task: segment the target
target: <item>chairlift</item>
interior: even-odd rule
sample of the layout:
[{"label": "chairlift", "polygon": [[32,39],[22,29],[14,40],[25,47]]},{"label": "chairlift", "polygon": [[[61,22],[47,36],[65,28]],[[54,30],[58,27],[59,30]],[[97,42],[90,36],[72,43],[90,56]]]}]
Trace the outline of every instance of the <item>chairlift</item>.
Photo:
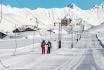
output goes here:
[{"label": "chairlift", "polygon": [[52,29],[48,29],[50,30],[46,30],[50,33],[50,41],[51,39],[51,34],[54,33],[55,33]]}]

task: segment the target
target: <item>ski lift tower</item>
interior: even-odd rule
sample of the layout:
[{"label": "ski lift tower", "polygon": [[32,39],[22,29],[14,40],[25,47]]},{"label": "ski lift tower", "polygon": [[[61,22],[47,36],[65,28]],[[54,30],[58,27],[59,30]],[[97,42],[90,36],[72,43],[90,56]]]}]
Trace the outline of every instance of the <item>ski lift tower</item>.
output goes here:
[{"label": "ski lift tower", "polygon": [[64,26],[68,26],[69,22],[71,22],[71,19],[67,19],[66,17],[62,19],[61,18],[61,22],[59,22],[59,27],[58,40],[58,48],[61,48],[61,44],[62,32],[62,27]]},{"label": "ski lift tower", "polygon": [[59,29],[58,40],[58,48],[61,48],[61,38],[62,34],[61,36],[62,29],[62,25],[63,24],[59,23]]},{"label": "ski lift tower", "polygon": [[[71,25],[69,24],[73,21],[72,20],[71,18],[67,18],[66,16],[62,19],[61,20],[61,35],[62,35],[62,27],[67,27],[69,25]],[[61,36],[61,37],[62,37],[62,36]]]},{"label": "ski lift tower", "polygon": [[58,34],[58,48],[61,48],[61,38],[62,26],[60,19],[58,18],[59,21],[58,22],[54,22],[54,26],[56,26],[57,23],[59,27],[57,28],[59,29]]}]

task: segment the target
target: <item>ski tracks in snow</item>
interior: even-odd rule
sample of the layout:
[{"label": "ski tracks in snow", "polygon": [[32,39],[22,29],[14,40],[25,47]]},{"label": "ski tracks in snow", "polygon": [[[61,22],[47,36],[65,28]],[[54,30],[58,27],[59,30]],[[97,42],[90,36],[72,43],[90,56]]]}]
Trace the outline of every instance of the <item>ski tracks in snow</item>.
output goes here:
[{"label": "ski tracks in snow", "polygon": [[[71,61],[70,59],[68,60],[63,64],[55,69],[56,70],[73,70],[73,68],[75,68],[78,64],[79,66],[80,61],[81,63],[84,57],[83,54],[85,54],[87,52],[83,50],[84,51],[80,50],[80,51],[74,54],[71,58]],[[78,50],[79,50],[79,49],[78,48]]]}]

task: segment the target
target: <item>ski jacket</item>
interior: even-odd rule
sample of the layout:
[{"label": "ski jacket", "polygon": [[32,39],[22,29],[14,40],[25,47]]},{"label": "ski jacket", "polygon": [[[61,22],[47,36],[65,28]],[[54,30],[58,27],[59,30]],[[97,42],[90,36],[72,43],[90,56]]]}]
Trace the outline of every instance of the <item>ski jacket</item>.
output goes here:
[{"label": "ski jacket", "polygon": [[47,43],[48,47],[52,48],[50,47],[52,47],[51,42],[49,42]]},{"label": "ski jacket", "polygon": [[41,47],[45,47],[46,43],[44,41],[41,43]]}]

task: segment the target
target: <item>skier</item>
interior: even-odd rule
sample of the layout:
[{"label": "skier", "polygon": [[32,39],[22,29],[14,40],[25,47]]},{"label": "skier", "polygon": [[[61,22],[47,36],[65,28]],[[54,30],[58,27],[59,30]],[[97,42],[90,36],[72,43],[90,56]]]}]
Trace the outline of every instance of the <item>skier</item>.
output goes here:
[{"label": "skier", "polygon": [[50,53],[52,46],[50,41],[48,41],[47,46],[47,54],[51,54]]},{"label": "skier", "polygon": [[46,43],[44,39],[41,44],[42,52],[42,54],[45,54],[45,47]]}]

